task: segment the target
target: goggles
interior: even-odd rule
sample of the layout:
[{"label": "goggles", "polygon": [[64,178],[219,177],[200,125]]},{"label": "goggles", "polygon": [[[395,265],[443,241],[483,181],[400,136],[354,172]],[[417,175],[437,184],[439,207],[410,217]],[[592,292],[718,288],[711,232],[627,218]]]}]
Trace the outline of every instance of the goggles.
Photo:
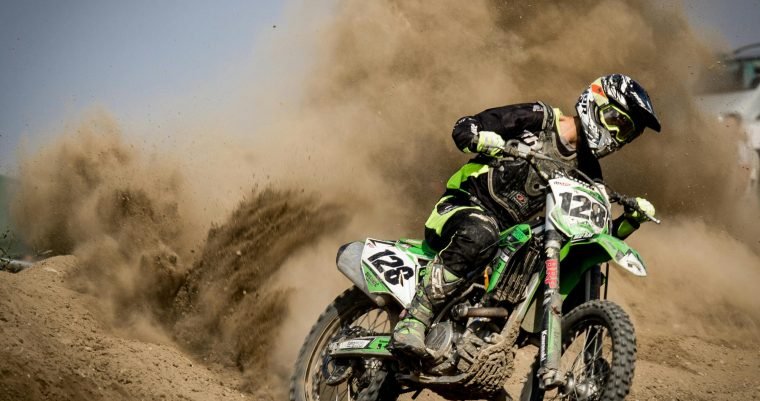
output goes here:
[{"label": "goggles", "polygon": [[624,144],[629,142],[638,136],[643,130],[637,130],[632,118],[622,110],[613,104],[607,104],[599,109],[599,120],[609,132],[613,135],[617,142]]}]

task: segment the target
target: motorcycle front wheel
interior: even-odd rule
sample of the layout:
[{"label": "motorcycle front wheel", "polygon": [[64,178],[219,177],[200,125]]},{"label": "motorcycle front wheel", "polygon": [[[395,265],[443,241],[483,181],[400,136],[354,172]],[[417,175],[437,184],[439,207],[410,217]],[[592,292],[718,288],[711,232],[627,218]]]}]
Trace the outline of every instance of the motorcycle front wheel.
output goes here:
[{"label": "motorcycle front wheel", "polygon": [[629,317],[622,308],[613,302],[601,300],[593,300],[578,306],[562,318],[562,356],[560,362],[561,371],[565,373],[566,387],[545,391],[539,389],[537,375],[539,365],[538,360],[534,363],[525,385],[520,399],[524,401],[561,400],[623,401],[629,392],[633,380],[636,355],[636,343],[634,329]]},{"label": "motorcycle front wheel", "polygon": [[[394,315],[376,305],[358,288],[352,287],[337,297],[320,316],[308,335],[299,353],[290,385],[290,401],[354,401],[396,399],[395,395],[387,394],[389,387],[385,380],[387,375],[379,360],[369,360],[355,361],[350,366],[350,373],[345,373],[346,378],[334,384],[334,376],[341,377],[340,371],[346,372],[348,368],[344,361],[331,360],[327,353],[327,348],[330,343],[345,336],[357,336],[390,334],[397,320]],[[333,383],[328,383],[329,378]]]}]

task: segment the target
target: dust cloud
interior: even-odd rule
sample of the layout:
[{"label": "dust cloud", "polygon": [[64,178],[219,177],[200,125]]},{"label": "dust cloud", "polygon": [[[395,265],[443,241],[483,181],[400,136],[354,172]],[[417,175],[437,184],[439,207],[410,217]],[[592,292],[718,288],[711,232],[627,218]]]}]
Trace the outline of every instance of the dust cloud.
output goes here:
[{"label": "dust cloud", "polygon": [[[37,153],[23,159],[19,168],[22,181],[17,200],[13,205],[14,216],[27,242],[38,250],[50,250],[55,254],[75,254],[81,260],[81,270],[71,278],[75,287],[82,291],[98,293],[103,296],[104,308],[113,312],[127,310],[161,319],[185,272],[184,261],[191,256],[190,250],[201,238],[191,229],[196,222],[183,210],[186,205],[180,172],[171,167],[171,161],[158,158],[148,159],[125,141],[117,124],[104,112],[94,112]],[[128,322],[131,316],[119,316]]]},{"label": "dust cloud", "polygon": [[[383,2],[342,2],[322,35],[312,76],[305,89],[305,107],[293,132],[312,132],[302,141],[331,144],[321,158],[332,163],[341,159],[345,169],[356,165],[371,172],[359,184],[353,174],[340,174],[341,169],[330,168],[339,193],[354,186],[369,187],[377,206],[395,205],[402,220],[386,219],[379,222],[365,217],[365,236],[399,220],[402,224],[390,238],[404,235],[421,236],[421,226],[451,173],[467,159],[453,145],[449,133],[455,119],[493,106],[540,99],[572,115],[574,103],[582,89],[598,76],[619,71],[632,76],[648,88],[664,128],[662,134],[649,132],[621,152],[602,160],[608,182],[618,191],[651,199],[665,223],[661,226],[648,225],[632,239],[651,266],[646,287],[632,281],[627,301],[644,306],[636,309],[640,321],[663,322],[658,317],[680,314],[686,328],[719,324],[757,334],[755,327],[746,321],[760,321],[750,292],[736,291],[735,279],[757,279],[760,228],[757,195],[746,193],[746,174],[736,162],[739,133],[719,124],[713,115],[703,115],[697,107],[695,89],[701,85],[700,79],[716,79],[714,52],[701,43],[677,2],[582,1],[573,3],[478,1],[468,3],[387,1]],[[743,319],[713,320],[730,309]],[[688,283],[671,296],[674,282]],[[368,214],[386,217],[374,209]]]},{"label": "dust cloud", "polygon": [[[581,1],[569,2],[437,1],[387,1],[371,2],[348,1],[336,3],[333,15],[319,27],[306,23],[308,13],[293,12],[286,27],[308,26],[310,60],[296,100],[257,117],[256,126],[226,126],[229,132],[214,131],[215,146],[188,146],[189,158],[168,152],[154,156],[139,145],[127,144],[106,116],[93,120],[21,163],[23,189],[15,215],[36,247],[77,254],[83,261],[82,290],[109,293],[117,311],[134,311],[134,303],[185,348],[211,360],[258,372],[272,361],[280,377],[286,378],[299,344],[319,312],[347,284],[335,271],[333,255],[340,243],[369,236],[387,238],[422,236],[422,224],[451,173],[468,158],[457,151],[449,134],[454,120],[496,105],[541,100],[572,114],[575,99],[587,84],[600,75],[616,72],[632,75],[649,90],[663,126],[663,134],[648,133],[626,149],[603,160],[607,180],[620,192],[645,196],[657,206],[664,225],[643,227],[633,242],[649,262],[651,276],[643,282],[619,281],[615,288],[638,320],[666,332],[705,331],[718,324],[756,334],[758,318],[751,294],[735,290],[736,279],[757,280],[758,254],[757,198],[744,195],[742,175],[735,161],[738,135],[698,112],[693,93],[700,71],[713,63],[712,52],[699,42],[678,4],[669,2]],[[208,204],[208,183],[217,182],[227,196],[246,197],[235,209],[229,200]],[[675,331],[667,318],[679,314],[683,326]],[[228,216],[206,235],[206,228],[220,216]],[[268,359],[267,347],[276,347],[275,362]],[[253,183],[272,188],[248,192]],[[193,166],[193,150],[204,156]],[[254,178],[239,173],[250,169]],[[249,140],[240,132],[254,132]]]},{"label": "dust cloud", "polygon": [[[254,388],[268,382],[269,361],[266,357],[282,336],[279,331],[282,320],[287,313],[290,291],[271,287],[268,280],[279,270],[292,254],[309,245],[314,240],[344,226],[345,217],[335,205],[321,204],[315,197],[293,192],[266,189],[252,192],[236,209],[224,224],[210,229],[203,251],[176,297],[173,310],[177,315],[173,329],[175,337],[180,344],[214,362],[236,366],[244,372]],[[298,281],[312,281],[320,272],[307,271],[301,276],[293,277]]]}]

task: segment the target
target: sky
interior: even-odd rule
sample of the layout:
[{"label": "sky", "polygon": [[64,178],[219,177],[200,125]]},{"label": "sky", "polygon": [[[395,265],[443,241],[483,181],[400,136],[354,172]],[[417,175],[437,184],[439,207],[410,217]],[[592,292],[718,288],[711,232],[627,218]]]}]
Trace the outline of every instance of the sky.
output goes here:
[{"label": "sky", "polygon": [[59,132],[64,124],[93,106],[101,107],[115,114],[146,118],[157,102],[168,101],[192,94],[199,86],[227,75],[240,63],[248,64],[257,50],[257,38],[277,24],[283,11],[282,2],[273,0],[257,1],[227,0],[218,1],[182,0],[157,1],[141,0],[118,1],[82,0],[65,1],[47,0],[4,0],[0,5],[0,172],[12,171],[15,160],[14,154],[22,138],[34,144],[34,137],[49,132]]},{"label": "sky", "polygon": [[[195,0],[131,1],[72,0],[64,2],[55,0],[5,0],[0,3],[0,173],[14,174],[18,146],[32,147],[62,131],[63,126],[94,107],[100,107],[125,120],[147,121],[167,109],[181,109],[188,99],[239,71],[237,67],[267,69],[266,60],[256,58],[263,50],[264,40],[274,29],[287,30],[284,2],[275,0],[233,0],[207,1]],[[733,48],[760,40],[760,0],[684,0],[684,7],[692,24],[702,27],[713,36],[720,36]]]},{"label": "sky", "polygon": [[732,49],[753,43],[760,42],[760,0],[683,0],[683,6],[692,25],[712,30],[724,38]]}]

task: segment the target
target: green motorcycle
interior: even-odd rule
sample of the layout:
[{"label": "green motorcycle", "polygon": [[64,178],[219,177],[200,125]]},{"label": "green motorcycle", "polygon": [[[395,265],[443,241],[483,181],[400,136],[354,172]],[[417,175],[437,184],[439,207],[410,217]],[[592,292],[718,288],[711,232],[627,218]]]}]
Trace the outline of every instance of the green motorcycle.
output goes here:
[{"label": "green motorcycle", "polygon": [[[637,252],[621,240],[610,235],[612,203],[620,203],[659,223],[656,219],[639,209],[635,200],[610,191],[602,182],[594,182],[577,170],[569,172],[558,170],[549,174],[539,172],[547,187],[545,217],[509,228],[500,234],[498,254],[485,271],[469,277],[468,284],[437,314],[426,336],[427,358],[411,360],[407,356],[395,354],[388,348],[393,328],[413,298],[421,268],[437,256],[423,241],[403,239],[397,241],[369,240],[342,245],[337,256],[337,268],[355,284],[331,303],[310,331],[300,351],[291,382],[290,397],[291,401],[396,400],[401,394],[429,389],[448,399],[511,399],[502,386],[514,371],[515,349],[535,345],[538,353],[520,396],[524,400],[623,400],[631,388],[636,356],[636,343],[633,325],[623,308],[606,299],[608,270],[602,273],[601,265],[608,261],[637,276],[646,276],[646,266]],[[536,168],[536,160],[552,162],[550,158],[523,145],[506,147],[505,156],[527,160]]]}]

